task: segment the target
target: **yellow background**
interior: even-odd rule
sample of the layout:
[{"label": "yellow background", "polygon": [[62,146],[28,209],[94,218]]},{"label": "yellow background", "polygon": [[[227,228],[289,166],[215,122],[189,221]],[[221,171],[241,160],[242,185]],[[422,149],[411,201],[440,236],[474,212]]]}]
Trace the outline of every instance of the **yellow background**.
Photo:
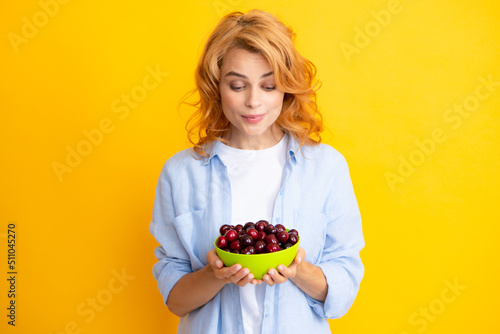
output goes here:
[{"label": "yellow background", "polygon": [[[219,19],[229,11],[259,8],[275,14],[296,31],[298,49],[316,64],[322,85],[318,100],[327,125],[324,141],[338,149],[348,161],[362,216],[366,246],[361,255],[367,271],[354,305],[345,317],[330,322],[333,333],[500,333],[498,318],[499,220],[494,210],[498,202],[500,85],[500,7],[498,1],[375,1],[250,1],[240,0],[192,1],[71,1],[54,7],[54,0],[3,1],[0,5],[0,108],[1,112],[0,255],[0,333],[175,333],[178,319],[165,308],[151,273],[156,243],[148,229],[157,178],[165,160],[188,145],[184,128],[190,109],[177,110],[177,102],[193,85],[193,72],[204,41]],[[7,326],[7,227],[10,221],[17,224],[17,327]],[[58,176],[53,166],[67,165],[68,148],[87,154]],[[121,99],[132,92],[142,100],[127,111]],[[95,145],[86,146],[85,130],[95,134]],[[163,72],[156,82],[148,74],[148,69]],[[116,279],[118,272],[127,275],[123,282]],[[467,106],[460,115],[456,106]],[[485,87],[484,80],[495,83]]]}]

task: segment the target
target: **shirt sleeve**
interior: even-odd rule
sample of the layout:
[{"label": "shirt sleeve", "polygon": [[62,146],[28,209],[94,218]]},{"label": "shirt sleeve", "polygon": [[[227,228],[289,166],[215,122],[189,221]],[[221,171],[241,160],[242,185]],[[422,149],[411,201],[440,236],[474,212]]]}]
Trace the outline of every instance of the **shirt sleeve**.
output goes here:
[{"label": "shirt sleeve", "polygon": [[167,170],[167,165],[165,165],[158,180],[149,231],[153,235],[160,245],[155,250],[155,256],[159,261],[153,265],[153,276],[157,280],[159,289],[165,303],[166,304],[170,291],[182,276],[192,271],[191,263],[189,257],[182,244],[173,223],[175,216],[174,204],[173,200],[171,183]]},{"label": "shirt sleeve", "polygon": [[320,262],[316,264],[321,268],[329,286],[325,302],[320,302],[308,296],[308,302],[317,314],[325,318],[340,318],[347,312],[353,303],[359,289],[360,283],[364,274],[364,267],[361,261],[359,253],[364,246],[360,214],[350,177],[347,164],[343,156],[337,170],[332,179],[324,210],[328,218],[325,243],[323,252]]}]

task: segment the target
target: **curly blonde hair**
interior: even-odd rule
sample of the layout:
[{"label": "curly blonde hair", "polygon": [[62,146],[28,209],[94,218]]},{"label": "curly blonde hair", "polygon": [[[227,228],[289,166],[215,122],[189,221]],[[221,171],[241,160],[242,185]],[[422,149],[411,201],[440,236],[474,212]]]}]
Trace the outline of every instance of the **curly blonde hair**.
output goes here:
[{"label": "curly blonde hair", "polygon": [[[320,86],[319,81],[315,81],[316,69],[314,64],[299,54],[294,45],[295,34],[291,28],[286,26],[273,15],[259,10],[254,9],[245,14],[241,12],[233,12],[223,17],[207,40],[195,72],[196,88],[186,94],[180,102],[196,107],[195,113],[191,116],[186,125],[189,140],[193,145],[194,152],[202,156],[207,156],[207,144],[221,139],[230,129],[230,123],[223,113],[219,89],[220,69],[225,56],[234,48],[240,48],[251,52],[260,53],[269,63],[273,71],[277,87],[285,93],[281,112],[276,122],[283,131],[293,136],[300,144],[301,149],[304,145],[315,145],[321,142],[320,134],[323,130],[323,121],[316,102],[316,92]],[[194,103],[189,103],[185,100],[197,92],[200,98]]]}]

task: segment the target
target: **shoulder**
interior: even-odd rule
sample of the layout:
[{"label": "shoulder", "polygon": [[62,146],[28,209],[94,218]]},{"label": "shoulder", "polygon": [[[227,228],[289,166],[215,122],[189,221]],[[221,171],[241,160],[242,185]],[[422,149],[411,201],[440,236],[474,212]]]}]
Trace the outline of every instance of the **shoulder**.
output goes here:
[{"label": "shoulder", "polygon": [[347,166],[346,160],[342,154],[337,150],[328,144],[321,143],[313,146],[304,146],[301,153],[303,160],[306,164],[309,163],[317,163],[328,166],[333,167],[333,166],[342,167]]},{"label": "shoulder", "polygon": [[201,157],[195,153],[191,147],[187,149],[183,150],[176,153],[172,156],[165,162],[162,170],[162,174],[171,177],[178,177],[184,173],[195,170],[202,167],[203,165]]}]

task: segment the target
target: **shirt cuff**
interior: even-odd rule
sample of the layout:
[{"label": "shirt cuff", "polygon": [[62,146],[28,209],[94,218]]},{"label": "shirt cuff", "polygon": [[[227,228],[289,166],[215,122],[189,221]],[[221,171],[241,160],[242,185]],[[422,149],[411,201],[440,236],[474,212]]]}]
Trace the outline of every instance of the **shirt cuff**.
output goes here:
[{"label": "shirt cuff", "polygon": [[169,262],[163,269],[161,273],[160,277],[158,277],[158,287],[161,294],[166,305],[168,297],[170,292],[175,285],[182,277],[190,272],[189,269],[187,272],[182,264],[173,262]]},{"label": "shirt cuff", "polygon": [[307,296],[309,304],[318,315],[324,318],[334,319],[339,318],[346,314],[353,303],[357,293],[354,288],[352,280],[346,270],[340,264],[329,262],[318,264],[316,265],[321,268],[327,281],[328,289],[327,295],[324,302],[319,301]]}]

